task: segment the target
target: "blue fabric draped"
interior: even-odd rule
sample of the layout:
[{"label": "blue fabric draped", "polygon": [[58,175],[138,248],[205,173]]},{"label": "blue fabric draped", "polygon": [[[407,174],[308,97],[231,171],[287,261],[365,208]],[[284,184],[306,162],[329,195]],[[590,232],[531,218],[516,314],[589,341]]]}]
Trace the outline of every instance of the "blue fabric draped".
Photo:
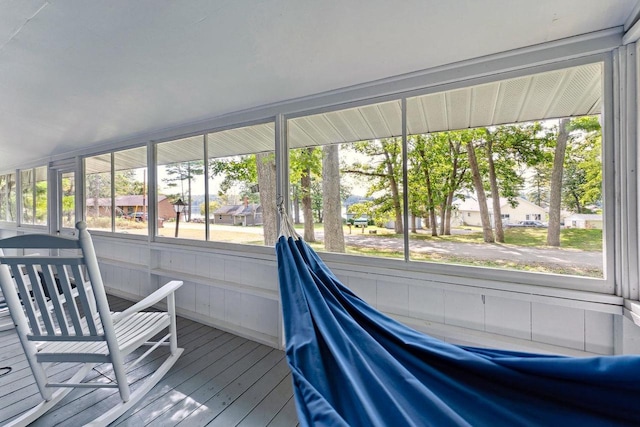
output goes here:
[{"label": "blue fabric draped", "polygon": [[276,246],[286,341],[286,354],[292,373],[295,399],[301,426],[514,426],[525,425],[548,426],[640,425],[640,356],[613,356],[578,358],[476,348],[452,345],[420,333],[378,312],[346,288],[304,241],[281,236]]}]

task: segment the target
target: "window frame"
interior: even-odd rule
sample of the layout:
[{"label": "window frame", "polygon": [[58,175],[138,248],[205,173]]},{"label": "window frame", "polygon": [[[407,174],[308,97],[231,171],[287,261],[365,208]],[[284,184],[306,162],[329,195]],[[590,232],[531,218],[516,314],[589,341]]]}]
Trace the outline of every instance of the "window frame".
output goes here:
[{"label": "window frame", "polygon": [[[435,83],[428,87],[317,108],[311,108],[283,115],[285,121],[298,118],[397,100],[402,101],[403,143],[405,154],[407,147],[406,100],[413,97],[450,91],[540,73],[596,63],[602,64],[602,134],[603,212],[603,278],[594,278],[481,267],[408,260],[408,227],[404,227],[405,253],[405,260],[323,252],[321,256],[329,262],[346,262],[350,265],[376,266],[391,269],[400,269],[410,273],[426,273],[441,276],[461,278],[461,284],[475,286],[476,279],[499,283],[498,288],[503,289],[504,284],[511,290],[511,284],[535,286],[575,291],[596,292],[606,294],[615,294],[615,278],[613,272],[620,261],[613,255],[616,251],[614,235],[620,235],[620,231],[614,227],[614,199],[616,190],[614,183],[614,169],[612,103],[613,92],[612,83],[614,79],[611,54],[600,53],[562,61],[558,60],[538,65],[526,66],[511,70],[451,82]],[[407,199],[406,159],[404,180],[405,208],[407,205]],[[406,224],[408,211],[403,207]],[[285,136],[285,148],[289,149]]]},{"label": "window frame", "polygon": [[[147,163],[150,184],[149,193],[155,199],[155,159],[152,154],[156,143],[268,122],[275,119],[275,146],[277,174],[277,191],[288,205],[288,146],[286,138],[286,128],[288,119],[400,99],[406,105],[406,98],[466,87],[538,73],[598,62],[604,64],[603,85],[603,171],[605,216],[615,212],[613,198],[618,188],[613,166],[614,160],[614,134],[613,103],[615,78],[613,58],[617,43],[607,34],[596,40],[573,40],[560,52],[553,46],[520,50],[516,52],[444,66],[407,76],[400,76],[372,84],[365,84],[325,94],[285,102],[247,112],[239,112],[211,120],[204,125],[192,125],[166,132],[162,138],[117,147],[117,151],[147,144]],[[562,295],[570,298],[582,291],[590,295],[617,293],[614,286],[622,260],[619,245],[614,247],[614,237],[620,239],[620,228],[614,228],[614,219],[610,218],[604,225],[604,252],[605,279],[599,279],[502,270],[488,268],[431,263],[340,254],[322,253],[322,257],[328,262],[349,267],[357,271],[362,268],[379,267],[405,272],[409,276],[423,277],[425,273],[434,280],[474,287],[479,286],[520,292],[526,290],[542,295]],[[158,237],[150,228],[148,240],[153,244],[165,243],[208,248],[235,253],[239,251],[256,254],[271,254],[273,248],[235,243],[167,238]],[[118,234],[118,238],[147,239],[142,236]],[[406,113],[403,107],[404,137],[406,145]],[[155,218],[156,212],[156,201],[149,201]],[[92,151],[87,157],[101,154]],[[531,51],[537,52],[532,60]],[[113,236],[113,232],[102,235]]]}]

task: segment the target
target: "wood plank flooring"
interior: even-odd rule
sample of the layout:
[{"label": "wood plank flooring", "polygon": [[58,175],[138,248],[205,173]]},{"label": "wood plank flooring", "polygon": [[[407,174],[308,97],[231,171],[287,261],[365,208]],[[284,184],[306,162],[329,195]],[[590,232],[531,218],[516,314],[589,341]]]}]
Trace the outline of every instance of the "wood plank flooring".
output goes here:
[{"label": "wood plank flooring", "polygon": [[[293,397],[290,372],[283,352],[261,344],[179,317],[178,322],[178,343],[185,351],[165,377],[133,408],[115,421],[111,426],[225,426],[257,427],[262,426],[297,426],[298,422]],[[7,366],[12,368],[8,374],[0,376],[0,425],[38,404],[41,400],[15,331],[0,332],[0,367]],[[75,389],[53,409],[31,425],[36,426],[80,426],[96,418],[120,400],[116,389]],[[132,390],[146,377],[152,374],[163,359],[166,349],[159,349],[129,373],[134,379]],[[88,380],[110,382],[113,375],[110,364],[96,366],[89,376]],[[76,371],[73,364],[58,364],[52,368],[57,381],[64,381]],[[109,296],[112,310],[120,311],[132,304],[127,301]],[[130,357],[134,360],[140,353],[133,353]]]}]

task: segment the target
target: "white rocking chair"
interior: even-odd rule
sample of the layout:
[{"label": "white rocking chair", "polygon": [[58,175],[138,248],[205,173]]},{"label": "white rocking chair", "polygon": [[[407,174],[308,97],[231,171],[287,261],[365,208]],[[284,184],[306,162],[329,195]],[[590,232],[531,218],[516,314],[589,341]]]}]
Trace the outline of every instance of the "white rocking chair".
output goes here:
[{"label": "white rocking chair", "polygon": [[[118,388],[122,402],[89,424],[94,427],[107,425],[133,406],[161,379],[176,361],[184,349],[177,347],[174,292],[182,285],[182,281],[172,281],[123,312],[115,313],[110,311],[91,238],[83,221],[76,224],[79,234],[79,239],[38,234],[18,236],[0,240],[0,249],[50,249],[51,255],[0,256],[0,284],[20,341],[40,392],[44,401],[12,421],[11,426],[26,426],[50,409],[76,387]],[[158,369],[131,393],[126,373],[159,346],[169,346],[170,354]],[[47,367],[53,362],[79,362],[80,369],[66,382],[54,384],[48,380]],[[96,363],[112,363],[116,383],[81,382]],[[142,346],[151,346],[148,350],[133,362],[124,364],[125,357]],[[142,311],[166,298],[167,312]],[[168,333],[155,343],[148,340],[168,328]],[[32,285],[29,289],[25,274]]]}]

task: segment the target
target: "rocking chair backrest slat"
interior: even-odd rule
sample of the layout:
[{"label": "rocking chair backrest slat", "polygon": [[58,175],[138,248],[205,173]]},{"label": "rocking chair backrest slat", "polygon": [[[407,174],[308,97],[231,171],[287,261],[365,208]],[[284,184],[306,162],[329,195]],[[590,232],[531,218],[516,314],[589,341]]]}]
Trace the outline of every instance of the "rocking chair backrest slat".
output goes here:
[{"label": "rocking chair backrest slat", "polygon": [[62,335],[71,335],[67,326],[67,319],[63,309],[59,292],[57,287],[52,265],[43,265],[41,268],[43,278],[48,291],[50,302],[53,308],[57,320],[57,324],[61,331]]},{"label": "rocking chair backrest slat", "polygon": [[[35,316],[41,318],[47,334],[55,334],[55,327],[47,306],[47,298],[41,285],[36,269],[35,265],[30,265],[22,264],[22,268],[26,269],[31,285],[31,292],[36,303],[34,307],[36,311]],[[21,299],[29,298],[29,292]]]},{"label": "rocking chair backrest slat", "polygon": [[[84,256],[36,256],[1,256],[0,261],[10,267],[24,311],[28,319],[30,340],[51,340],[56,341],[81,337],[86,341],[104,340],[102,322],[97,314],[93,291],[84,276],[83,269],[86,265]],[[54,253],[61,253],[55,245],[59,238],[44,239],[53,247],[48,248]],[[63,240],[63,249],[68,249],[66,240]],[[20,244],[20,239],[14,239],[12,244]],[[29,240],[27,244],[34,245]],[[8,242],[2,242],[4,247]]]},{"label": "rocking chair backrest slat", "polygon": [[[32,332],[34,334],[40,335],[41,333],[40,326],[36,314],[36,310],[33,304],[33,300],[30,298],[21,298],[24,307],[27,315]],[[30,291],[24,278],[22,268],[18,265],[10,265],[11,273],[17,285],[18,295],[30,295]],[[3,290],[5,294],[9,294],[11,290]]]},{"label": "rocking chair backrest slat", "polygon": [[78,296],[83,310],[86,314],[85,318],[89,331],[89,335],[98,335],[98,330],[96,322],[98,318],[95,305],[90,302],[90,298],[93,298],[93,295],[88,295],[86,289],[84,278],[79,265],[73,265],[71,267],[76,284],[76,288],[78,291]]},{"label": "rocking chair backrest slat", "polygon": [[[70,319],[72,323],[77,336],[82,336],[84,333],[79,312],[73,293],[69,274],[67,270],[68,266],[65,266],[57,271],[61,286],[66,302],[70,308],[68,311]],[[84,292],[84,286],[82,286],[83,290]],[[83,284],[85,282],[79,282]]]}]

